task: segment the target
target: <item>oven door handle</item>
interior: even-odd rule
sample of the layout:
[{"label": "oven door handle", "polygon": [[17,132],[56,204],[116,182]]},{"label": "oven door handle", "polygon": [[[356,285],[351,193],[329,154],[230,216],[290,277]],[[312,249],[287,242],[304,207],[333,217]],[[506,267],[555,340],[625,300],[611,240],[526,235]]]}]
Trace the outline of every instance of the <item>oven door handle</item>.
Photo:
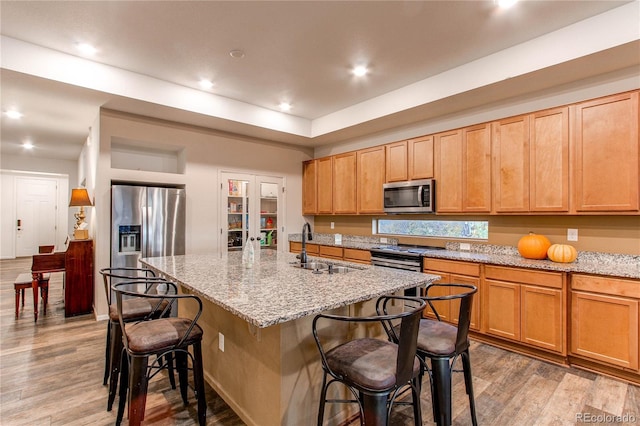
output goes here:
[{"label": "oven door handle", "polygon": [[422,207],[424,204],[423,200],[424,202],[423,190],[424,186],[423,185],[419,185],[421,186],[418,186],[418,205]]}]

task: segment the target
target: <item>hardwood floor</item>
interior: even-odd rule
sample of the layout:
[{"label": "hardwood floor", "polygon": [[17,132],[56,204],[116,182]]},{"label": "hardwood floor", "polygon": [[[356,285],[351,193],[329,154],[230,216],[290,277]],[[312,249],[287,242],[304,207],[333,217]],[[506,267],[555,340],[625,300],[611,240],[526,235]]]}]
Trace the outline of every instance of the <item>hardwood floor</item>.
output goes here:
[{"label": "hardwood floor", "polygon": [[[13,282],[19,273],[29,271],[31,258],[21,258],[16,260],[0,260],[0,424],[5,425],[108,425],[115,423],[116,411],[106,412],[107,387],[102,386],[106,321],[96,322],[91,315],[69,318],[64,317],[62,282],[62,274],[52,274],[47,315],[41,315],[35,325],[33,319],[32,295],[29,291],[18,321],[14,319],[14,297]],[[610,416],[598,423],[615,424],[640,424],[640,388],[617,380],[580,370],[553,365],[473,341],[471,353],[478,422],[482,425],[566,425],[581,424],[579,416],[594,423],[597,416]],[[191,392],[189,406],[184,408],[177,390],[171,390],[165,376],[158,376],[150,385],[146,409],[145,424],[170,425],[191,425],[197,423],[196,403]],[[207,384],[207,425],[235,425],[245,424]],[[471,425],[462,374],[455,374],[453,391],[453,407],[454,425]],[[413,424],[410,407],[400,407],[393,412],[391,421],[394,426]],[[425,425],[433,425],[429,387],[426,382],[422,394],[422,405]]]}]

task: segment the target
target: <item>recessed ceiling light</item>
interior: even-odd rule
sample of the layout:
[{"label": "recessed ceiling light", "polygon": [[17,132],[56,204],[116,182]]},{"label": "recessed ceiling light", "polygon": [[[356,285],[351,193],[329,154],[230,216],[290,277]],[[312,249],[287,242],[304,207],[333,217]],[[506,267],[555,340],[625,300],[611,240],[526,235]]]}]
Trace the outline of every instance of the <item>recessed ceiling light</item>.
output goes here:
[{"label": "recessed ceiling light", "polygon": [[494,0],[497,5],[501,8],[506,9],[512,7],[516,2],[517,4],[518,0]]},{"label": "recessed ceiling light", "polygon": [[199,82],[200,87],[204,89],[211,89],[214,85],[214,83],[207,79],[201,79]]},{"label": "recessed ceiling light", "polygon": [[367,74],[368,72],[367,66],[361,65],[359,66],[354,67],[352,71],[353,75],[358,76],[356,77],[361,77]]},{"label": "recessed ceiling light", "polygon": [[244,58],[245,56],[245,52],[242,50],[238,49],[234,49],[229,52],[230,56],[234,58]]},{"label": "recessed ceiling light", "polygon": [[78,50],[83,54],[88,55],[94,55],[97,51],[97,49],[93,46],[87,43],[76,43],[75,45]]},{"label": "recessed ceiling light", "polygon": [[291,110],[291,104],[290,104],[286,102],[281,102],[279,106],[281,110],[286,112]]},{"label": "recessed ceiling light", "polygon": [[5,112],[5,114],[8,118],[15,119],[19,119],[23,117],[23,114],[16,110],[9,110]]},{"label": "recessed ceiling light", "polygon": [[32,150],[34,147],[33,143],[29,141],[25,141],[22,145],[24,149],[28,150]]}]

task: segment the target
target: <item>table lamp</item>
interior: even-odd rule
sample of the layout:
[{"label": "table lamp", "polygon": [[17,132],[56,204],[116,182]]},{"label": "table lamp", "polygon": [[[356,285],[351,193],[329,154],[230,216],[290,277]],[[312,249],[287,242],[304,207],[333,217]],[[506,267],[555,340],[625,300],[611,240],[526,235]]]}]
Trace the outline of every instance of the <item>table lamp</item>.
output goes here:
[{"label": "table lamp", "polygon": [[79,212],[75,213],[74,216],[77,222],[74,228],[74,238],[78,240],[83,240],[88,239],[88,231],[84,222],[85,216],[84,211],[84,207],[93,205],[90,199],[86,188],[72,188],[71,199],[69,205],[71,207],[80,207]]}]

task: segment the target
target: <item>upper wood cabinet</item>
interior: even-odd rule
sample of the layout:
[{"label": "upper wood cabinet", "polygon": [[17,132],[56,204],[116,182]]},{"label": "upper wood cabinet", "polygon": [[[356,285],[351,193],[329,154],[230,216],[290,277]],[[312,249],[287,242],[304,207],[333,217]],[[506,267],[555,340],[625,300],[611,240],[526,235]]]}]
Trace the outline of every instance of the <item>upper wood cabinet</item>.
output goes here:
[{"label": "upper wood cabinet", "polygon": [[530,117],[530,149],[529,210],[533,212],[542,212],[546,211],[563,212],[569,212],[569,176],[570,172],[569,153],[569,111],[567,106],[534,113]]},{"label": "upper wood cabinet", "polygon": [[462,212],[462,157],[463,147],[461,130],[454,131],[437,134],[434,139],[434,156],[436,187],[436,208],[438,213],[447,212]]},{"label": "upper wood cabinet", "polygon": [[384,213],[383,207],[383,185],[385,182],[385,162],[386,154],[385,145],[357,151],[357,212],[363,214],[380,214]]},{"label": "upper wood cabinet", "polygon": [[495,212],[529,212],[529,206],[529,116],[521,116],[493,122],[493,144],[492,148],[494,177],[493,192],[493,204]]},{"label": "upper wood cabinet", "polygon": [[386,182],[396,182],[409,180],[408,167],[408,156],[407,141],[403,141],[385,145],[386,151]]},{"label": "upper wood cabinet", "polygon": [[418,138],[407,140],[408,158],[408,179],[410,180],[434,178],[434,140],[433,135],[429,135]]},{"label": "upper wood cabinet", "polygon": [[434,151],[433,136],[429,135],[405,141],[397,142],[386,145],[386,182],[393,182],[422,179],[434,178]]},{"label": "upper wood cabinet", "polygon": [[434,156],[436,187],[436,208],[438,213],[459,212],[489,212],[491,208],[491,133],[489,123],[454,131],[437,134],[434,139]]},{"label": "upper wood cabinet", "polygon": [[350,152],[333,156],[333,213],[338,214],[357,214],[356,189],[357,174],[356,163],[356,152]]},{"label": "upper wood cabinet", "polygon": [[639,116],[638,91],[606,97],[574,105],[575,117],[575,211],[580,212],[608,212],[639,211],[639,166],[638,147],[639,143],[638,126]]},{"label": "upper wood cabinet", "polygon": [[563,107],[493,122],[493,143],[492,148],[494,177],[493,210],[497,213],[532,212],[569,212],[569,116],[567,107]]},{"label": "upper wood cabinet", "polygon": [[303,167],[302,176],[303,182],[302,191],[302,211],[303,215],[317,214],[317,160],[303,161]]},{"label": "upper wood cabinet", "polygon": [[317,194],[316,198],[317,206],[317,214],[329,214],[333,213],[333,157],[325,157],[316,160],[316,175],[317,181],[316,186]]}]

